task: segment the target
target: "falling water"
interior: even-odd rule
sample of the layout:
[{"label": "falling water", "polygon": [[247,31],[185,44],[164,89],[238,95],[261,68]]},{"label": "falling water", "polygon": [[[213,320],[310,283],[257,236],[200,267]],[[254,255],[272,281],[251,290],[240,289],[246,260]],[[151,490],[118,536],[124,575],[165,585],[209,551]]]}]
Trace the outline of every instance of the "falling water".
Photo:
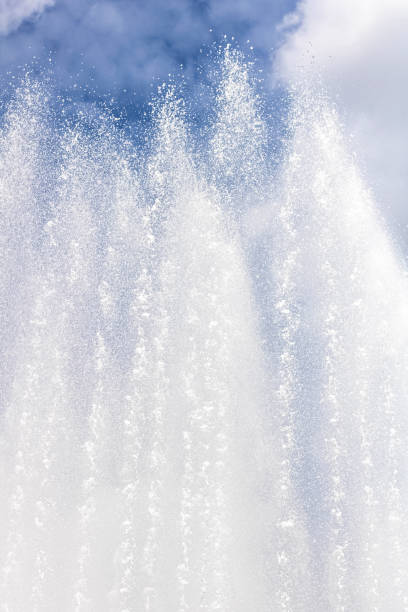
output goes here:
[{"label": "falling water", "polygon": [[0,134],[0,294],[1,396],[0,609],[5,612],[257,611],[408,611],[406,438],[408,425],[404,403],[408,395],[408,287],[405,269],[363,180],[335,109],[317,88],[300,87],[288,96],[286,136],[279,147],[270,142],[271,130],[247,63],[228,46],[220,62],[212,115],[198,137],[175,85],[164,86],[153,106],[149,139],[141,149],[128,140],[109,114],[80,111],[75,119],[60,121],[58,108],[42,86],[27,79],[6,107]]}]

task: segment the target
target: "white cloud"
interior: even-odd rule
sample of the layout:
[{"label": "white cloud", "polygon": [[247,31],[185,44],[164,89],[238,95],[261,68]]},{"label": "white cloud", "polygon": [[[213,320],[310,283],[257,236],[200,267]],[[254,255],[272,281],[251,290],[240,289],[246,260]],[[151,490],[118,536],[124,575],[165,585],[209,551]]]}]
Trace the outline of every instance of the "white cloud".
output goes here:
[{"label": "white cloud", "polygon": [[5,35],[18,28],[25,19],[32,17],[41,13],[45,8],[53,5],[56,0],[0,0],[0,35]]},{"label": "white cloud", "polygon": [[398,222],[405,227],[408,223],[408,77],[407,61],[408,55],[408,0],[302,0],[295,12],[288,15],[278,28],[286,34],[286,39],[276,58],[276,74],[285,81],[292,81],[305,74],[318,74],[339,103],[348,131],[354,134],[356,148],[368,175],[372,187],[392,222]]}]

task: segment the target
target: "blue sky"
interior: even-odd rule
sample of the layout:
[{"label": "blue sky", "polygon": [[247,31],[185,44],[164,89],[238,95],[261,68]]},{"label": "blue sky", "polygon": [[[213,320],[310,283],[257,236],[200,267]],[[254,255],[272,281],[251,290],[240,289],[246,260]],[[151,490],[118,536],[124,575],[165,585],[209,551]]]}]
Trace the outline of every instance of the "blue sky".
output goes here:
[{"label": "blue sky", "polygon": [[0,0],[0,85],[6,97],[9,82],[13,85],[24,71],[24,66],[33,62],[38,69],[51,65],[55,84],[67,94],[79,99],[108,99],[113,94],[121,107],[127,107],[128,116],[134,116],[151,95],[159,81],[167,79],[169,73],[179,74],[181,64],[191,84],[199,74],[197,66],[206,62],[206,54],[213,44],[222,41],[224,34],[235,37],[243,50],[253,53],[264,72],[264,89],[271,92],[276,83],[291,83],[304,66],[321,76],[325,86],[339,106],[347,133],[353,134],[353,145],[368,182],[391,225],[408,241],[408,123],[406,119],[408,104],[408,82],[406,78],[408,50],[408,0],[239,0]]},{"label": "blue sky", "polygon": [[37,66],[47,65],[51,53],[57,85],[74,93],[85,85],[99,95],[111,93],[125,100],[131,95],[140,98],[149,95],[151,80],[167,78],[169,73],[178,72],[181,63],[187,76],[193,76],[198,62],[202,62],[201,48],[205,51],[212,43],[222,40],[224,34],[235,37],[245,49],[252,45],[259,60],[266,63],[282,35],[275,27],[287,12],[294,8],[295,0],[56,0],[0,0],[0,75],[7,81],[8,72],[15,74],[19,67],[31,62],[34,56]]}]

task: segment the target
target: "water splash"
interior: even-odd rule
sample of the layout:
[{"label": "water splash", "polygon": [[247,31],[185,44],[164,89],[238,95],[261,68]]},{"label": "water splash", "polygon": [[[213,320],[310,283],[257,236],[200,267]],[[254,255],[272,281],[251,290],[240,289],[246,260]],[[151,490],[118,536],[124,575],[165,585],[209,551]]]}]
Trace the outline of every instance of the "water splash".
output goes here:
[{"label": "water splash", "polygon": [[[274,224],[275,240],[284,260],[273,270],[276,280],[277,308],[288,324],[278,326],[288,347],[283,354],[284,399],[294,410],[290,430],[297,445],[298,465],[295,478],[309,518],[310,530],[318,542],[315,557],[319,574],[319,597],[322,609],[339,610],[387,610],[392,600],[396,609],[405,609],[403,590],[388,589],[383,581],[390,552],[380,534],[390,518],[383,502],[393,478],[398,477],[399,497],[404,459],[401,454],[396,462],[393,448],[407,426],[401,412],[406,392],[404,388],[406,362],[401,349],[406,337],[405,314],[408,305],[406,275],[385,232],[369,192],[364,186],[341,130],[338,115],[323,96],[307,90],[297,93],[291,116],[291,137],[284,164],[281,206]],[[398,501],[393,509],[403,522]],[[398,420],[398,432],[390,423]],[[393,314],[395,307],[400,312],[396,320]],[[396,364],[394,350],[401,356]],[[397,572],[393,579],[401,583]]]},{"label": "water splash", "polygon": [[[287,133],[278,170],[269,159],[268,127],[249,67],[230,46],[222,57],[212,122],[197,149],[185,106],[174,87],[164,87],[153,111],[150,141],[143,151],[133,148],[109,116],[82,116],[56,130],[43,88],[27,80],[4,115],[0,137],[1,245],[1,402],[0,609],[9,612],[32,610],[120,611],[275,610],[408,610],[406,454],[403,447],[408,427],[403,405],[407,396],[407,277],[360,175],[336,113],[324,95],[306,88],[292,93]],[[251,234],[245,229],[257,217]]]}]

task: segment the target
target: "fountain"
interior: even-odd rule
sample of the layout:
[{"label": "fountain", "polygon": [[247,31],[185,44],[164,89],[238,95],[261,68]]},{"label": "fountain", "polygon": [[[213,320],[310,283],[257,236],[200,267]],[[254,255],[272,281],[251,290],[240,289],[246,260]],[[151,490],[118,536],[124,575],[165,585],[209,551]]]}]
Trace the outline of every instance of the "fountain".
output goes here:
[{"label": "fountain", "polygon": [[406,450],[404,443],[408,430],[404,407],[408,392],[408,291],[406,270],[363,180],[336,111],[324,94],[311,84],[290,91],[286,133],[278,163],[271,159],[268,124],[247,63],[228,45],[221,59],[213,116],[198,143],[185,105],[174,85],[163,86],[153,108],[149,140],[142,149],[127,139],[110,114],[81,112],[62,123],[45,87],[27,78],[6,108],[0,133],[1,393],[0,611],[5,612],[261,611],[408,611]]}]

